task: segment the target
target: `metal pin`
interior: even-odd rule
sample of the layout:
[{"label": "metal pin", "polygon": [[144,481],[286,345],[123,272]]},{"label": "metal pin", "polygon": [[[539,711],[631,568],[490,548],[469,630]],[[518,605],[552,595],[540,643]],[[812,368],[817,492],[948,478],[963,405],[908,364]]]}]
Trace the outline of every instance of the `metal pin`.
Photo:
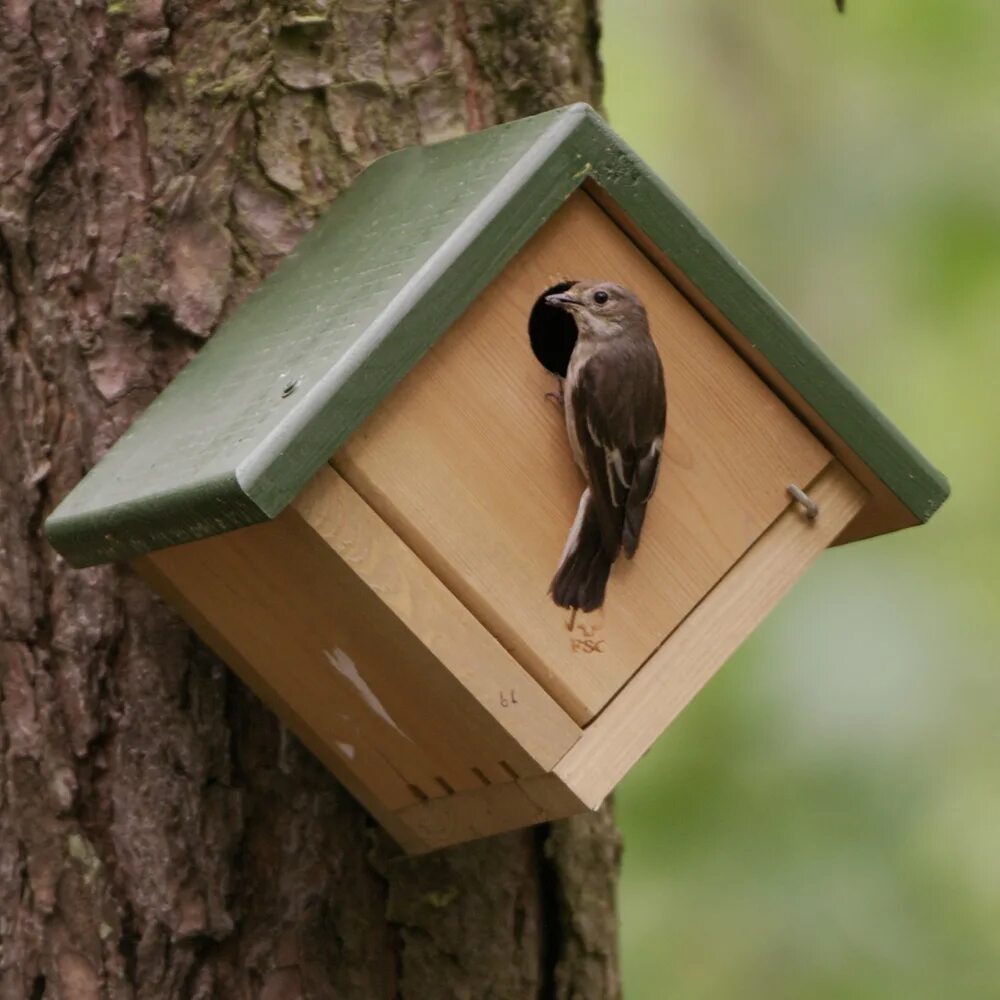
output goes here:
[{"label": "metal pin", "polygon": [[811,521],[816,519],[820,512],[819,508],[815,501],[798,486],[794,484],[791,484],[786,488],[789,495],[804,508],[805,516]]}]

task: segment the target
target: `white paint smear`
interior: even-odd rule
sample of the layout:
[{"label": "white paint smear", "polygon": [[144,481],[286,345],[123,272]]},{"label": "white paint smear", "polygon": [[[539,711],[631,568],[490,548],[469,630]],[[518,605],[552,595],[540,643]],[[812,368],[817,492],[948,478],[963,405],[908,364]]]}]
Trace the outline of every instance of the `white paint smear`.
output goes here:
[{"label": "white paint smear", "polygon": [[332,666],[354,686],[371,710],[402,735],[406,736],[389,714],[382,703],[359,672],[353,660],[341,648],[337,648],[332,652],[324,649],[324,654]]}]

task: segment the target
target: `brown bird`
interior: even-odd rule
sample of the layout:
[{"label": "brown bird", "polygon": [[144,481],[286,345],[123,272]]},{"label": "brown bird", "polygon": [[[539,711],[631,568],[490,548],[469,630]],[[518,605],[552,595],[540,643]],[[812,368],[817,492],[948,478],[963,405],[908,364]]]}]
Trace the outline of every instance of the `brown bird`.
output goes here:
[{"label": "brown bird", "polygon": [[574,317],[579,334],[570,359],[564,386],[564,403],[567,432],[572,453],[587,482],[550,591],[556,605],[588,612],[602,607],[610,570],[621,548],[630,559],[638,547],[647,504],[655,490],[666,422],[666,396],[662,364],[650,334],[646,310],[636,294],[615,282],[580,280],[561,293],[547,296],[544,302],[567,311]]}]

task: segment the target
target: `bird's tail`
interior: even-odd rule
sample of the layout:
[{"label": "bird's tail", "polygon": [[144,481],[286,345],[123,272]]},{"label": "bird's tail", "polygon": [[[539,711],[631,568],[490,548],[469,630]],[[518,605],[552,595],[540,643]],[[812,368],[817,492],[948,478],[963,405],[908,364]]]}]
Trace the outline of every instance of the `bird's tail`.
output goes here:
[{"label": "bird's tail", "polygon": [[559,567],[550,586],[550,593],[557,606],[588,612],[594,611],[603,605],[607,581],[617,552],[609,553],[603,541],[600,525],[588,488],[584,490],[573,526],[570,531]]}]

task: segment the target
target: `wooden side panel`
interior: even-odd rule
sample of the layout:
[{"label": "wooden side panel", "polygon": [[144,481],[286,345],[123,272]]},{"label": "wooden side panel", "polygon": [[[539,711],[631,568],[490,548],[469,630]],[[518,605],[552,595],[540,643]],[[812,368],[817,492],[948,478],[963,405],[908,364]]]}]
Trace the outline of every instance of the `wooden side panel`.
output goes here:
[{"label": "wooden side panel", "polygon": [[[286,700],[282,691],[250,660],[244,657],[196,608],[168,575],[147,555],[131,561],[132,568],[183,616],[205,642],[238,674],[240,678],[324,764],[338,780],[383,826],[406,851],[416,853],[428,850],[429,846],[417,838],[410,826],[399,820],[393,809],[418,803],[421,799],[379,754],[367,754],[355,763],[350,762],[335,740],[331,740],[328,728],[316,730],[297,706]],[[182,578],[179,585],[184,586],[186,581]]]},{"label": "wooden side panel", "polygon": [[790,507],[696,608],[597,719],[555,770],[589,808],[596,808],[619,781],[824,550],[865,505],[870,496],[838,463],[833,461],[808,491],[820,508],[819,517],[810,523],[796,504]]},{"label": "wooden side panel", "polygon": [[[587,194],[579,191],[542,229],[336,455],[334,466],[581,725],[589,721],[786,506],[788,483],[809,483],[829,461],[829,454],[679,292]],[[604,611],[572,621],[546,595],[584,484],[569,454],[561,409],[543,396],[555,383],[531,355],[526,332],[527,316],[539,293],[564,277],[606,277],[632,286],[645,301],[667,374],[670,412],[664,466],[636,560],[615,566]]]},{"label": "wooden side panel", "polygon": [[[325,468],[299,501],[272,522],[161,551],[139,560],[139,567],[244,678],[284,715],[289,724],[354,792],[370,807],[373,798],[382,812],[546,771],[580,735],[580,730],[341,479]],[[334,549],[323,533],[337,538]]]}]

